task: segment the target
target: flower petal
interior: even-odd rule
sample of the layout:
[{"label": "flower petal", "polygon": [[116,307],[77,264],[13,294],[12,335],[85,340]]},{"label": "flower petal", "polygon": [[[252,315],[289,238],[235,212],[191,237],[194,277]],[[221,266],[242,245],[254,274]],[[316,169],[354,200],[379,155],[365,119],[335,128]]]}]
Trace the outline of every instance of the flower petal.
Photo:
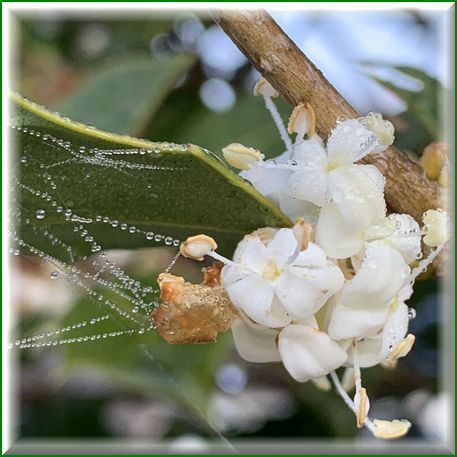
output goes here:
[{"label": "flower petal", "polygon": [[328,330],[330,337],[336,340],[341,340],[349,338],[362,338],[369,337],[374,333],[381,330],[388,317],[389,311],[388,307],[372,308],[368,307],[366,308],[356,309],[349,307],[337,305],[333,310]]},{"label": "flower petal", "polygon": [[265,245],[258,236],[250,235],[246,235],[238,245],[233,256],[234,261],[245,266],[250,270],[261,274],[267,261],[268,257],[267,249]]},{"label": "flower petal", "polygon": [[281,210],[290,218],[294,221],[301,217],[302,217],[308,222],[312,224],[316,224],[319,216],[320,209],[321,208],[311,203],[306,201],[299,200],[284,193],[280,195],[278,202]]},{"label": "flower petal", "polygon": [[381,360],[386,358],[394,346],[404,339],[408,331],[409,323],[408,306],[403,303],[399,303],[396,307],[395,311],[390,314],[384,329],[382,337],[382,347],[380,353]]},{"label": "flower petal", "polygon": [[376,136],[369,130],[357,119],[350,119],[339,123],[333,130],[327,142],[328,157],[330,162],[337,161],[346,164],[353,163],[371,152],[377,145]]},{"label": "flower petal", "polygon": [[310,202],[318,206],[323,206],[328,200],[328,171],[324,168],[317,168],[307,167],[292,173],[286,185],[286,192],[290,195],[298,199]]},{"label": "flower petal", "polygon": [[303,319],[316,312],[324,305],[333,294],[341,288],[344,282],[344,277],[340,269],[335,265],[328,261],[323,250],[314,243],[309,243],[308,248],[300,253],[279,279],[273,286],[278,297],[288,312],[292,315],[294,319]]},{"label": "flower petal", "polygon": [[[381,348],[382,350],[382,334],[381,332],[376,337],[366,338],[362,340],[357,342],[357,357],[360,368],[365,368],[377,365],[382,361]],[[352,366],[353,364],[353,360],[352,345],[351,345],[346,363],[347,365]]]},{"label": "flower petal", "polygon": [[315,328],[299,325],[289,325],[280,332],[278,340],[278,347],[284,366],[294,379],[300,382],[303,382],[326,375],[331,371],[339,367],[345,362],[347,355],[345,351],[325,333]]},{"label": "flower petal", "polygon": [[386,209],[383,191],[383,186],[380,185],[380,181],[373,178],[373,169],[369,168],[370,171],[365,170],[366,165],[349,165],[351,166],[340,167],[332,171],[329,175],[329,193],[333,202],[340,212],[343,219],[350,224],[356,224],[365,229],[377,219],[384,217]]},{"label": "flower petal", "polygon": [[291,171],[265,167],[264,164],[252,166],[249,170],[245,170],[239,173],[240,176],[250,182],[255,188],[259,192],[265,196],[273,198],[284,190],[289,178],[291,174]]},{"label": "flower petal", "polygon": [[273,328],[278,327],[282,327],[291,321],[285,312],[278,304],[273,302],[273,289],[270,283],[262,278],[255,274],[248,274],[243,278],[229,285],[224,284],[231,300],[235,306],[241,309],[253,320],[258,324]]},{"label": "flower petal", "polygon": [[421,251],[421,236],[419,224],[409,214],[392,214],[387,218],[395,222],[396,226],[394,234],[388,237],[388,239],[391,243],[403,256],[407,263],[411,263],[416,260]]},{"label": "flower petal", "polygon": [[266,248],[268,259],[272,260],[280,270],[288,263],[290,259],[298,253],[299,247],[296,239],[292,230],[293,229],[284,228],[279,230],[268,244]]},{"label": "flower petal", "polygon": [[291,264],[291,266],[296,267],[325,268],[328,264],[328,261],[325,253],[323,249],[315,243],[309,241],[308,248],[305,250],[301,251],[294,261]]},{"label": "flower petal", "polygon": [[364,245],[363,230],[356,224],[347,222],[342,216],[337,207],[333,203],[322,207],[317,225],[316,232],[316,241],[325,251],[328,256],[332,258],[341,259],[350,257],[361,251]]},{"label": "flower petal", "polygon": [[300,142],[294,146],[293,157],[299,164],[315,168],[326,168],[328,160],[326,151],[321,138],[316,134],[312,138]]},{"label": "flower petal", "polygon": [[260,326],[252,322],[248,323],[242,319],[238,318],[232,322],[232,332],[235,345],[240,356],[245,360],[249,362],[265,363],[266,362],[276,362],[281,360],[276,341],[279,332],[265,327]]},{"label": "flower petal", "polygon": [[365,336],[383,325],[383,319],[387,318],[389,307],[407,282],[411,270],[398,251],[388,244],[382,241],[374,241],[368,245],[365,257],[358,272],[353,279],[347,282],[341,291],[331,317],[328,331],[332,338],[340,339]]}]

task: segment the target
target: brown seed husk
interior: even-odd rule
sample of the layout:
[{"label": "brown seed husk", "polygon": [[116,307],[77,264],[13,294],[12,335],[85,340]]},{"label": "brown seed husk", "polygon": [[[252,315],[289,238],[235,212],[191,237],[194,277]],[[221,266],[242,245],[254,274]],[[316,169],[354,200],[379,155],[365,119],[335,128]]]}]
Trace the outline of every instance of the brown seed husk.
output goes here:
[{"label": "brown seed husk", "polygon": [[194,284],[185,282],[184,278],[165,273],[160,274],[158,280],[161,292],[161,302],[159,307],[152,312],[151,318],[159,333],[166,341],[172,344],[195,343],[206,343],[215,341],[219,333],[228,330],[235,315],[235,311],[226,291],[219,285],[220,265],[215,265],[205,272],[205,284]]}]

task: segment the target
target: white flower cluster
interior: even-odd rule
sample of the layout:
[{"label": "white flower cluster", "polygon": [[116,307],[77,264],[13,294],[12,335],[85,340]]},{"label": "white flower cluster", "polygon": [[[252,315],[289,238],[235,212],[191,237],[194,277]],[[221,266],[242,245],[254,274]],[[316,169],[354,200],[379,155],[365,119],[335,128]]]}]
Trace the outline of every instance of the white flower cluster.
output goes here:
[{"label": "white flower cluster", "polygon": [[[326,143],[314,132],[314,113],[309,105],[301,105],[293,111],[289,125],[289,133],[297,133],[294,144],[290,140],[271,99],[277,93],[264,79],[256,86],[255,93],[263,96],[278,126],[287,150],[273,161],[264,161],[264,155],[255,149],[238,144],[228,145],[223,151],[227,162],[243,171],[239,174],[251,183],[259,192],[275,201],[290,218],[298,222],[293,228],[263,229],[245,236],[236,249],[233,260],[225,259],[214,251],[214,244],[206,238],[198,239],[194,255],[190,254],[192,243],[186,247],[188,256],[201,259],[206,254],[226,263],[221,272],[222,284],[239,313],[232,326],[235,344],[241,357],[250,362],[281,362],[293,378],[301,383],[312,379],[319,387],[329,388],[329,374],[338,391],[357,417],[357,426],[367,426],[377,437],[392,438],[405,435],[410,425],[407,421],[372,421],[368,418],[369,400],[361,379],[361,368],[382,364],[387,367],[394,367],[399,359],[408,353],[414,342],[414,336],[408,333],[408,325],[412,312],[405,303],[411,296],[415,279],[437,255],[447,239],[447,215],[439,210],[430,210],[424,216],[422,227],[408,214],[387,214],[384,193],[385,179],[375,166],[355,163],[368,154],[381,153],[394,141],[393,126],[378,114],[338,122]],[[334,371],[346,366],[346,378],[352,377],[356,395],[350,397]],[[422,259],[421,241],[436,248],[427,258]]]}]

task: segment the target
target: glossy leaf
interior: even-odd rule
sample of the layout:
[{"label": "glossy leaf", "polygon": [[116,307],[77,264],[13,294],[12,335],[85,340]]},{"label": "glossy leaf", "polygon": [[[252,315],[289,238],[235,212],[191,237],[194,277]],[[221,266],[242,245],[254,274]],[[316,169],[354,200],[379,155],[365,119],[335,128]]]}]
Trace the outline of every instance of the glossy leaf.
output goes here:
[{"label": "glossy leaf", "polygon": [[[91,244],[86,235],[92,237],[103,249],[140,247],[169,244],[176,239],[203,232],[215,237],[223,251],[230,252],[243,235],[263,226],[287,226],[291,222],[272,202],[256,192],[250,184],[242,180],[209,152],[195,145],[167,143],[155,143],[126,136],[110,134],[60,117],[39,106],[15,96],[13,100],[12,126],[17,127],[18,175],[23,188],[19,196],[22,222],[21,235],[25,240],[47,252],[68,259],[68,249],[43,235],[46,230],[71,247],[74,253],[90,253]],[[145,232],[164,235],[155,239],[148,239]]]}]

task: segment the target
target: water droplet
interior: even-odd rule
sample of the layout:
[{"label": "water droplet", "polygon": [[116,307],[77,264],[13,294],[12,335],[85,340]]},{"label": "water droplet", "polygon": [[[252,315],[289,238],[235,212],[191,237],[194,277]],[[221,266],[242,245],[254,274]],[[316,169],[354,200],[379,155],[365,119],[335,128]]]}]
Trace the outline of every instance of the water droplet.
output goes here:
[{"label": "water droplet", "polygon": [[59,272],[58,271],[54,271],[50,273],[50,277],[51,279],[55,279],[58,278],[59,274]]},{"label": "water droplet", "polygon": [[171,246],[173,243],[173,238],[169,237],[166,237],[164,241],[167,246]]},{"label": "water droplet", "polygon": [[121,230],[127,230],[128,226],[126,223],[122,223],[120,226]]},{"label": "water droplet", "polygon": [[154,238],[154,233],[152,232],[147,232],[146,235],[146,239],[151,240],[155,239]]},{"label": "water droplet", "polygon": [[134,233],[136,232],[136,228],[135,226],[131,226],[130,228],[129,226],[129,231],[130,233]]},{"label": "water droplet", "polygon": [[45,218],[46,213],[44,209],[40,209],[36,210],[35,214],[37,219],[41,220]]},{"label": "water droplet", "polygon": [[415,319],[416,315],[417,314],[415,309],[410,307],[409,309],[408,307],[408,316],[409,320],[411,320]]}]

